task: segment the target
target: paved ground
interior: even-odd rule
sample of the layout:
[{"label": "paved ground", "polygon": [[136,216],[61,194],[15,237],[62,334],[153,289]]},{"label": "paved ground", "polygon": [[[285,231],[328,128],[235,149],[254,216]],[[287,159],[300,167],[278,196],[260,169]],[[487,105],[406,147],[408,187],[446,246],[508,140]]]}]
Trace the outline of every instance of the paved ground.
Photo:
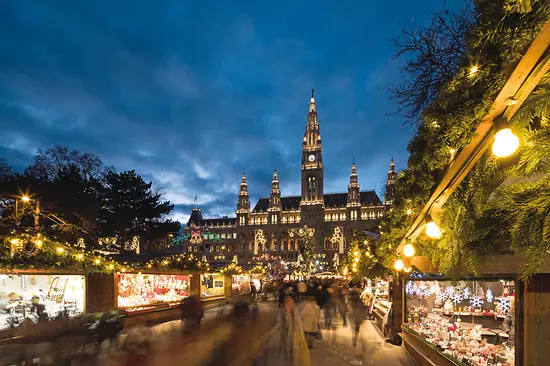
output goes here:
[{"label": "paved ground", "polygon": [[[323,330],[323,340],[315,341],[314,349],[310,350],[311,366],[328,366],[351,365],[352,360],[355,364],[370,365],[399,366],[411,366],[402,353],[400,346],[395,346],[385,341],[376,325],[369,321],[365,321],[361,328],[359,341],[357,347],[354,347],[352,343],[352,331],[350,327],[343,327],[342,322],[336,323],[336,329],[332,330]],[[255,361],[254,365],[261,365],[266,364],[266,360],[271,352],[279,352],[276,346],[271,345],[271,348],[265,349],[262,355]]]}]

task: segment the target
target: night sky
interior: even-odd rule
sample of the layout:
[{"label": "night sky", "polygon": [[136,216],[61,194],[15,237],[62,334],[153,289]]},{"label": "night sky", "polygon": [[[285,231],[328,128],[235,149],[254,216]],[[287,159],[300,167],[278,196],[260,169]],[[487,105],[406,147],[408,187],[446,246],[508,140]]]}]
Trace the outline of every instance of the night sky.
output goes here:
[{"label": "night sky", "polygon": [[98,155],[104,162],[120,170],[133,169],[155,184],[176,207],[172,216],[185,224],[196,196],[205,216],[234,215],[241,173],[246,170],[253,206],[259,196],[268,196],[274,167],[278,170],[283,195],[300,195],[301,144],[306,123],[311,89],[314,87],[322,135],[326,193],[346,191],[353,157],[356,161],[361,187],[382,193],[390,159],[394,157],[398,170],[406,167],[406,146],[413,132],[412,127],[403,127],[403,118],[391,114],[395,108],[386,91],[387,83],[398,80],[401,61],[391,59],[394,51],[391,41],[404,25],[428,23],[433,10],[455,9],[464,5],[462,0],[396,1],[194,1],[172,0],[150,1],[131,0],[103,1],[13,1],[3,1],[0,14],[0,153],[17,171],[22,171],[32,160],[37,148],[46,149],[56,144]]}]

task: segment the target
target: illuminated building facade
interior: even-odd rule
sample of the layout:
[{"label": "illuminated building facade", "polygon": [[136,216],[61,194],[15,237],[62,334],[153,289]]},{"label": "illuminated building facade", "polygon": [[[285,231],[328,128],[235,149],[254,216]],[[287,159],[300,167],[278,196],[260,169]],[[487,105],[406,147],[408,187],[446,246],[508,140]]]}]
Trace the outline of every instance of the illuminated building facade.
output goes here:
[{"label": "illuminated building facade", "polygon": [[316,252],[325,256],[327,265],[331,266],[338,256],[343,256],[349,244],[354,230],[376,230],[378,219],[382,216],[393,200],[395,177],[394,165],[392,160],[386,188],[386,206],[382,202],[374,190],[360,191],[355,163],[351,167],[350,182],[346,193],[324,193],[324,171],[320,130],[313,90],[308,115],[308,119],[302,144],[301,173],[301,196],[282,196],[279,186],[279,178],[277,172],[273,173],[272,186],[269,197],[260,198],[252,210],[246,177],[244,173],[241,180],[235,217],[231,218],[227,217],[208,219],[203,218],[200,208],[194,208],[183,234],[183,250],[201,256],[205,256],[210,261],[231,261],[238,260],[239,264],[251,263],[265,255],[280,256],[283,260],[294,261],[298,257],[300,241],[305,234],[314,238]]}]

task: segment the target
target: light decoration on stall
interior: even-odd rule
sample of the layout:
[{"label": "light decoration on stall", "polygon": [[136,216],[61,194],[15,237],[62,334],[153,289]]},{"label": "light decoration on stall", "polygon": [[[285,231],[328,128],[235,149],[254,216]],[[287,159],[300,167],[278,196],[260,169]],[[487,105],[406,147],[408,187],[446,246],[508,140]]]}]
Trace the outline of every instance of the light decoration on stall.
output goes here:
[{"label": "light decoration on stall", "polygon": [[257,255],[259,251],[260,248],[264,249],[267,242],[267,241],[264,230],[260,229],[259,229],[255,231],[254,251],[254,254]]},{"label": "light decoration on stall", "polygon": [[489,289],[487,289],[486,294],[486,301],[490,303],[491,302],[493,302],[494,298],[494,296],[491,290]]},{"label": "light decoration on stall", "polygon": [[191,231],[191,237],[190,242],[194,244],[197,244],[202,243],[202,238],[200,230],[195,230],[197,231]]},{"label": "light decoration on stall", "polygon": [[341,227],[335,227],[333,231],[333,233],[329,240],[333,245],[337,245],[338,247],[338,252],[341,254],[345,253],[344,252],[344,241],[343,228]]},{"label": "light decoration on stall", "polygon": [[85,249],[85,242],[84,238],[78,238],[77,241],[77,247],[80,249]]},{"label": "light decoration on stall", "polygon": [[445,293],[448,298],[454,297],[453,296],[455,292],[454,287],[450,286],[452,287],[448,287],[445,289]]},{"label": "light decoration on stall", "polygon": [[444,291],[442,291],[437,294],[437,298],[438,300],[442,300],[442,301],[447,299],[448,297],[447,293]]},{"label": "light decoration on stall", "polygon": [[464,298],[463,299],[463,294],[461,293],[455,293],[453,297],[453,300],[457,303],[458,303],[462,302]]},{"label": "light decoration on stall", "polygon": [[234,263],[231,263],[225,267],[221,269],[220,268],[220,273],[226,275],[232,275],[241,274],[243,271],[242,267],[241,267]]},{"label": "light decoration on stall", "polygon": [[498,304],[501,310],[505,315],[510,309],[510,297],[505,297],[503,296],[497,300],[498,302]]},{"label": "light decoration on stall", "polygon": [[109,248],[113,247],[117,247],[117,237],[102,237],[98,238],[98,243],[99,247]]},{"label": "light decoration on stall", "polygon": [[463,291],[463,297],[464,299],[468,299],[470,295],[470,291],[468,287],[465,287]]},{"label": "light decoration on stall", "polygon": [[336,271],[338,271],[340,264],[340,258],[338,254],[339,253],[335,253],[333,257],[333,269]]},{"label": "light decoration on stall", "polygon": [[478,296],[473,296],[470,300],[470,305],[475,308],[481,308],[483,305],[484,301]]},{"label": "light decoration on stall", "polygon": [[132,241],[127,241],[125,244],[125,250],[128,251],[134,252],[137,254],[141,253],[140,252],[140,240],[139,236],[133,236],[131,240]]}]

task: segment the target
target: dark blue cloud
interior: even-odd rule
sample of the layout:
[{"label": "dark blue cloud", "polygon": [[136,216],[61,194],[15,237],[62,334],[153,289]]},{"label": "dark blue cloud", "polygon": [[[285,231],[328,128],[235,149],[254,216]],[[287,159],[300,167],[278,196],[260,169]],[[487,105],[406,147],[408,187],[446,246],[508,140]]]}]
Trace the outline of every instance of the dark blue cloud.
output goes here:
[{"label": "dark blue cloud", "polygon": [[[176,213],[181,219],[187,215],[195,194],[207,215],[233,214],[241,171],[246,168],[252,198],[269,194],[272,171],[277,166],[283,194],[299,194],[301,142],[306,121],[310,89],[315,87],[323,140],[327,191],[346,191],[351,161],[355,156],[362,188],[379,188],[386,176],[389,159],[393,156],[401,168],[407,159],[406,146],[412,132],[403,128],[400,117],[387,115],[394,109],[384,90],[386,84],[398,76],[399,63],[393,60],[390,39],[396,36],[402,26],[411,22],[426,23],[432,10],[443,8],[440,0],[424,1],[422,6],[410,1],[382,2],[284,1],[280,2],[232,1],[193,2],[189,1],[26,1],[4,1],[0,19],[0,153],[19,170],[30,162],[36,149],[59,144],[98,155],[107,163],[122,169],[135,169],[156,184],[176,205]],[[463,6],[460,0],[447,1],[447,7]]]}]

